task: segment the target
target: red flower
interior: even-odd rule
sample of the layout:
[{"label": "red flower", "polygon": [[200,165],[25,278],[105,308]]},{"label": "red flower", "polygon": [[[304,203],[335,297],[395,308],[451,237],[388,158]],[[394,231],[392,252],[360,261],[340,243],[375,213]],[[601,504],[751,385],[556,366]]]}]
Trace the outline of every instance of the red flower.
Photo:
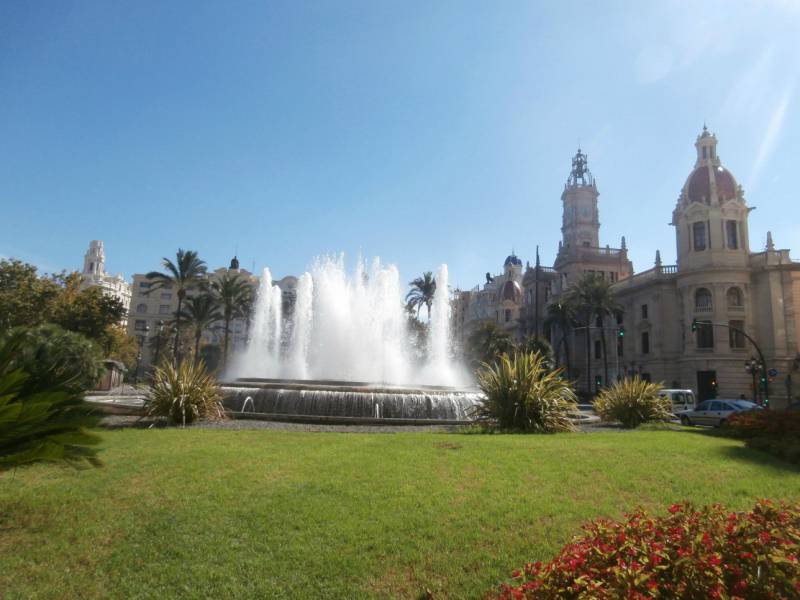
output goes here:
[{"label": "red flower", "polygon": [[668,509],[670,513],[674,514],[681,511],[681,505],[679,504],[673,504]]}]

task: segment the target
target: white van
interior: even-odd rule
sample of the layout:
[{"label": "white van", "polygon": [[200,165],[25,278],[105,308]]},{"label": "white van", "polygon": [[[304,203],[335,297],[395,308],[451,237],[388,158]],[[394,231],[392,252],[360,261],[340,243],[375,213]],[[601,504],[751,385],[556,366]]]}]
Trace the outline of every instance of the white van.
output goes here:
[{"label": "white van", "polygon": [[685,410],[692,410],[695,408],[696,402],[693,391],[688,389],[662,389],[659,393],[659,397],[666,397],[670,399],[673,413]]}]

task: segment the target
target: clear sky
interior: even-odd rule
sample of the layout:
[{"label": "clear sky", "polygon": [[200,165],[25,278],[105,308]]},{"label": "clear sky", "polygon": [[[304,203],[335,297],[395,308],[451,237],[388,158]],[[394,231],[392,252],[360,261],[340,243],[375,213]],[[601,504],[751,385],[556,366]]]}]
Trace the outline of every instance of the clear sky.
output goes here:
[{"label": "clear sky", "polygon": [[532,260],[538,243],[544,264],[552,264],[560,235],[561,193],[578,142],[587,154],[600,191],[601,243],[616,247],[625,234],[636,271],[651,268],[657,247],[667,264],[676,258],[671,210],[695,159],[694,142],[705,120],[719,138],[719,156],[744,187],[749,204],[759,207],[750,217],[752,250],[763,248],[767,229],[800,260],[798,76],[800,72],[800,2],[408,2],[179,2],[58,2],[2,2],[0,12],[0,256],[16,256],[49,271],[80,268],[89,239],[105,240],[108,270],[127,274],[151,270],[179,247],[197,249],[212,267],[225,266],[236,250],[245,268],[269,266],[276,275],[301,274],[315,254],[344,251],[351,259],[360,252],[398,264],[404,280],[448,262],[452,282],[465,288],[482,282],[485,271],[498,272],[512,247],[523,260]]}]

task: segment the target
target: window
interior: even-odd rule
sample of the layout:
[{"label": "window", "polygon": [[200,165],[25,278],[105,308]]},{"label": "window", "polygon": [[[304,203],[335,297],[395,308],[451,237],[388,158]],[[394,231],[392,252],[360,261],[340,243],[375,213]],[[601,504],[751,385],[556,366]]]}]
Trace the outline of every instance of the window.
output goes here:
[{"label": "window", "polygon": [[160,295],[160,299],[163,300],[171,300],[172,296],[173,295],[169,292],[162,292]]},{"label": "window", "polygon": [[709,411],[712,403],[709,401],[705,401],[700,404],[696,409],[698,411]]},{"label": "window", "polygon": [[694,251],[702,251],[706,249],[706,224],[703,222],[695,222],[693,225],[693,233]]},{"label": "window", "polygon": [[143,289],[147,289],[151,287],[151,284],[148,282],[140,282],[139,285],[139,287]]},{"label": "window", "polygon": [[702,150],[702,158],[705,159],[707,158],[707,147],[703,147]]},{"label": "window", "polygon": [[711,405],[710,409],[712,412],[717,411],[722,411],[724,406],[723,403],[719,402],[712,402]]},{"label": "window", "polygon": [[143,331],[146,329],[147,323],[145,320],[136,320],[135,323],[135,330],[138,331]]},{"label": "window", "polygon": [[170,310],[170,306],[168,305],[160,305],[159,308],[159,314],[163,315],[168,314],[169,314]]},{"label": "window", "polygon": [[713,306],[712,294],[707,288],[699,288],[695,294],[695,310],[699,312],[709,312],[712,310]]},{"label": "window", "polygon": [[510,309],[506,309],[505,312],[505,322],[510,322],[511,320],[511,311]]},{"label": "window", "polygon": [[641,304],[641,318],[643,319],[647,319],[648,317],[648,306],[647,304],[643,304],[642,306]]},{"label": "window", "polygon": [[698,323],[696,332],[697,348],[702,349],[713,349],[714,343],[713,326],[708,323]]},{"label": "window", "polygon": [[617,281],[617,273],[612,271],[613,272],[609,272],[610,281],[613,283]]},{"label": "window", "polygon": [[735,349],[742,349],[746,347],[746,339],[743,333],[744,327],[744,321],[740,320],[731,320],[729,323],[729,338],[730,348]]},{"label": "window", "polygon": [[601,359],[602,357],[602,352],[601,341],[597,340],[596,340],[594,344],[594,358],[597,359]]},{"label": "window", "polygon": [[727,301],[727,305],[729,309],[739,309],[743,307],[743,295],[741,291],[738,287],[733,287],[728,290],[726,295]]},{"label": "window", "polygon": [[641,337],[641,348],[642,354],[649,354],[650,347],[649,344],[649,332],[642,332]]},{"label": "window", "polygon": [[602,316],[597,316],[595,322],[597,327],[603,327],[603,320]]},{"label": "window", "polygon": [[731,249],[738,249],[738,225],[737,221],[733,220],[727,220],[726,223],[726,229],[728,248]]},{"label": "window", "polygon": [[137,305],[136,310],[137,313],[146,313],[147,311],[147,306],[145,303],[141,303]]}]

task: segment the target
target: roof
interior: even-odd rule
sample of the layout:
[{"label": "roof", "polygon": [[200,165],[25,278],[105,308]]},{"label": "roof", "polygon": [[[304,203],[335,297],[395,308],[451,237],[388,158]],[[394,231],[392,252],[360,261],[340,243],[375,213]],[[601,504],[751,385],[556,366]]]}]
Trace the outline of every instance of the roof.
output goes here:
[{"label": "roof", "polygon": [[696,202],[709,203],[711,198],[711,183],[713,179],[716,186],[717,196],[720,201],[737,197],[737,185],[731,173],[722,166],[703,165],[698,167],[690,174],[685,187],[687,198],[689,202]]}]

